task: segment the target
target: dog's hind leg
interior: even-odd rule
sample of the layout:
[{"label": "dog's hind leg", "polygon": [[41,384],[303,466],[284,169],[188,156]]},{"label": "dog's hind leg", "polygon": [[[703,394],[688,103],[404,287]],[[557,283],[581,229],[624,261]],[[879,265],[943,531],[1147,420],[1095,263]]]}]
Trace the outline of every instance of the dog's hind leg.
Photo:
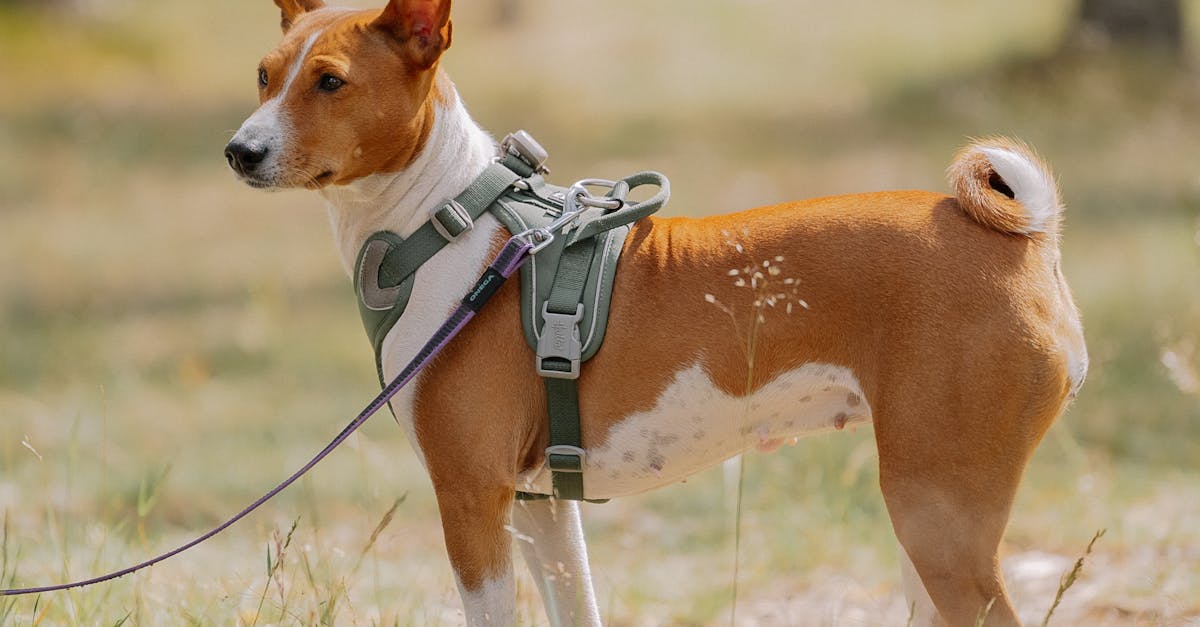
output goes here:
[{"label": "dog's hind leg", "polygon": [[517,501],[513,508],[512,521],[517,534],[517,540],[543,599],[550,624],[554,627],[601,625],[592,584],[585,541],[580,520],[578,502],[545,499],[530,501]]},{"label": "dog's hind leg", "polygon": [[[881,455],[881,484],[888,509],[905,558],[910,559],[916,573],[906,573],[905,590],[908,602],[915,605],[914,624],[959,626],[964,625],[1019,625],[1005,590],[997,555],[1020,474],[1020,468],[1000,473],[960,458],[944,465],[947,455],[959,458],[960,454],[942,450],[913,451],[913,463],[902,470]],[[936,608],[936,616],[928,616],[927,597]]]},{"label": "dog's hind leg", "polygon": [[[997,554],[1023,471],[1036,446],[1060,408],[1067,391],[1065,375],[1052,369],[1020,364],[1019,355],[1000,362],[1006,367],[999,373],[959,368],[978,381],[986,375],[995,380],[1018,380],[1028,371],[1036,384],[1024,390],[1011,385],[1003,394],[961,394],[969,385],[948,374],[920,373],[889,389],[875,405],[876,436],[880,455],[880,485],[897,537],[919,580],[906,582],[909,603],[917,604],[914,624],[1010,626],[1020,624],[1004,585]],[[934,616],[925,615],[929,609],[924,592],[937,610]]]}]

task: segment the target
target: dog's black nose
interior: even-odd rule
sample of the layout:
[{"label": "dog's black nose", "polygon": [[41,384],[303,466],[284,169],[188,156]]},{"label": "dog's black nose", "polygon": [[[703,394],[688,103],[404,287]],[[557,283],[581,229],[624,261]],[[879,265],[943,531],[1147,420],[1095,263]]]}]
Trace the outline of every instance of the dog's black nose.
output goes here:
[{"label": "dog's black nose", "polygon": [[237,172],[244,174],[252,173],[263,161],[269,153],[268,147],[258,142],[245,143],[237,141],[232,141],[226,146],[224,154],[230,166]]}]

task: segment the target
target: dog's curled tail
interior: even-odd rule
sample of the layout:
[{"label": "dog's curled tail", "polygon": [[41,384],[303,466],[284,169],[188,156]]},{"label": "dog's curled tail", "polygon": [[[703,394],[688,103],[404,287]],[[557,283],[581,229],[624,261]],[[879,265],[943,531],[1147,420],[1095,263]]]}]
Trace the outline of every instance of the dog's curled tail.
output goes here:
[{"label": "dog's curled tail", "polygon": [[1062,208],[1059,192],[1053,175],[1047,164],[1028,146],[1020,141],[1004,137],[992,137],[973,141],[958,153],[948,169],[948,176],[961,206],[969,216],[984,226],[1006,233],[1028,235],[1039,233],[1058,235]]}]

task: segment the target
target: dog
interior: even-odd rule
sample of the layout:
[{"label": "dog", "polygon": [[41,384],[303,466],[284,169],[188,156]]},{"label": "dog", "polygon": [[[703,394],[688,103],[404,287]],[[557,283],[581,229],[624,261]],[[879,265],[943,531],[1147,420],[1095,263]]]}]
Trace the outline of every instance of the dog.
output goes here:
[{"label": "dog", "polygon": [[[903,190],[795,202],[708,218],[648,218],[635,223],[624,244],[604,348],[584,365],[578,386],[587,498],[611,498],[668,485],[748,449],[859,423],[872,425],[878,447],[881,489],[900,547],[904,588],[918,624],[973,625],[986,607],[986,625],[1019,625],[1003,583],[997,553],[1021,475],[1035,447],[1084,382],[1088,362],[1080,321],[1060,266],[1061,197],[1049,168],[1023,143],[999,138],[970,143],[948,169],[955,195]],[[382,10],[327,8],[321,0],[277,0],[284,38],[258,67],[259,106],[226,146],[226,157],[240,179],[256,188],[309,188],[324,196],[343,263],[349,273],[366,238],[383,229],[406,237],[427,221],[431,206],[464,190],[492,161],[498,146],[471,118],[439,62],[452,40],[449,0],[390,0]],[[511,282],[500,289],[490,306],[393,403],[394,412],[431,478],[443,525],[446,546],[470,625],[507,625],[515,621],[511,526],[537,582],[552,624],[600,625],[576,501],[514,501],[514,491],[550,494],[545,395],[521,331],[519,288]],[[407,310],[382,343],[382,370],[390,380],[459,301],[507,233],[487,214],[420,268]],[[752,361],[737,326],[757,329]],[[764,296],[759,287],[772,281],[783,289]]]}]

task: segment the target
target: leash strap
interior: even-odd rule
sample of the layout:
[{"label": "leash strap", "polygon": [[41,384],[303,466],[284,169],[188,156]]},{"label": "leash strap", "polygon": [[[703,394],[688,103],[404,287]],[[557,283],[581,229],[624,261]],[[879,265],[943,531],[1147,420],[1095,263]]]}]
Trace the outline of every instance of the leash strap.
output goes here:
[{"label": "leash strap", "polygon": [[227,521],[191,541],[168,552],[135,565],[98,577],[64,584],[36,587],[0,590],[0,596],[10,596],[45,593],[92,585],[119,578],[154,565],[189,549],[211,538],[240,520],[285,489],[316,465],[344,441],[382,407],[444,348],[487,302],[505,280],[523,264],[532,250],[532,244],[522,236],[511,237],[496,258],[450,316],[399,374],[323,449],[305,465],[274,488]]}]

